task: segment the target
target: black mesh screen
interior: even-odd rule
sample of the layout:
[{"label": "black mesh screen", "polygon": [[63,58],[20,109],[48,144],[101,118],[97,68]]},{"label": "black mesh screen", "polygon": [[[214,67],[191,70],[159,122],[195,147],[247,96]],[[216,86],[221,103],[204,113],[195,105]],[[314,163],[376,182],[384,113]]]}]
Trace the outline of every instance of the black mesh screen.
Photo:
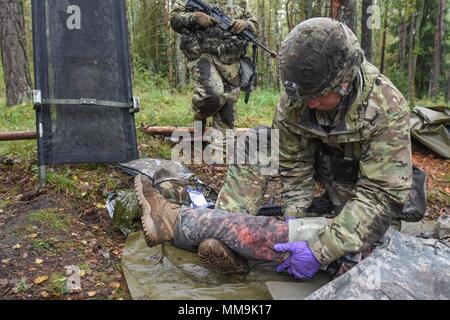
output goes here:
[{"label": "black mesh screen", "polygon": [[[33,0],[33,29],[36,89],[41,91],[43,99],[79,99],[83,98],[126,103],[132,101],[131,74],[125,5],[123,0]],[[37,111],[39,164],[125,162],[137,159],[137,149],[134,116],[127,108],[78,105],[43,105]]]}]

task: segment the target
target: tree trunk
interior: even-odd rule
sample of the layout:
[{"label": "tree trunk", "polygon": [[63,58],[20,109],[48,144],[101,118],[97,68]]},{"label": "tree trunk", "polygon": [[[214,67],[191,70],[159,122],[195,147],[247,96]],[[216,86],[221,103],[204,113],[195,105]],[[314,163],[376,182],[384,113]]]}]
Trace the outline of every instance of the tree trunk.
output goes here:
[{"label": "tree trunk", "polygon": [[434,55],[433,63],[433,67],[431,72],[429,96],[434,100],[437,98],[439,87],[439,80],[441,71],[442,51],[442,44],[444,40],[444,27],[446,7],[446,0],[439,0],[438,7],[438,13],[437,17],[435,34],[434,43],[434,48],[433,57]]},{"label": "tree trunk", "polygon": [[331,0],[330,5],[330,17],[340,21],[347,25],[352,31],[356,34],[357,23],[356,22],[357,15],[356,14],[356,0]]},{"label": "tree trunk", "polygon": [[340,10],[342,2],[342,0],[330,0],[330,17],[334,19],[339,19]]},{"label": "tree trunk", "polygon": [[[172,48],[171,52],[174,52],[175,79],[176,85],[178,88],[186,85],[187,81],[187,74],[186,59],[183,53],[180,48],[180,43],[181,39],[179,34],[175,33],[172,29],[172,42],[169,44]],[[171,0],[170,9],[172,9],[176,1],[177,0]]]},{"label": "tree trunk", "polygon": [[25,27],[22,2],[15,0],[0,0],[0,48],[2,56],[2,62],[4,74],[4,78],[6,89],[6,102],[9,107],[29,101],[30,93],[32,84],[29,69],[28,61],[26,52],[27,48],[26,42]]},{"label": "tree trunk", "polygon": [[305,3],[305,9],[306,15],[306,19],[309,19],[313,17],[313,13],[312,0],[306,0]]},{"label": "tree trunk", "polygon": [[[267,25],[266,42],[269,47],[272,47],[272,39],[273,35],[272,20],[273,0],[268,0],[268,14],[269,16],[267,20]],[[273,78],[272,71],[272,61],[273,59],[268,55],[264,54],[265,59],[265,63],[267,71],[267,84],[271,87],[273,87],[273,81],[272,83]]]},{"label": "tree trunk", "polygon": [[317,8],[316,6],[316,11],[315,16],[320,17],[322,16],[322,2],[321,0],[317,0],[316,4]]},{"label": "tree trunk", "polygon": [[[260,20],[259,26],[260,28],[260,39],[262,43],[267,43],[267,37],[266,39],[267,32],[266,28],[265,7],[265,0],[258,0],[258,16]],[[259,64],[258,62],[259,77],[258,82],[262,84],[266,84],[267,77],[267,73],[265,59],[265,55],[260,55],[258,56]]]},{"label": "tree trunk", "polygon": [[168,36],[166,50],[168,66],[168,78],[169,84],[171,88],[174,88],[175,84],[174,70],[173,65],[173,50],[172,52],[173,44],[173,40],[174,36],[173,34],[173,30],[170,26],[170,20],[169,16],[171,7],[170,0],[165,0],[164,3],[164,26],[165,32]]},{"label": "tree trunk", "polygon": [[399,66],[400,70],[404,70],[405,66],[406,54],[406,48],[407,28],[407,22],[403,20],[400,24],[399,27]]},{"label": "tree trunk", "polygon": [[447,96],[446,101],[450,108],[450,71],[449,69],[448,75],[447,90]]},{"label": "tree trunk", "polygon": [[385,57],[386,45],[387,37],[388,25],[389,5],[389,1],[386,1],[385,8],[384,26],[382,44],[381,53],[380,72],[383,73],[384,73],[385,63]]},{"label": "tree trunk", "polygon": [[409,45],[409,58],[408,75],[409,97],[410,107],[414,107],[416,100],[415,93],[416,95],[415,80],[417,60],[417,54],[415,53],[415,49],[418,44],[419,40],[418,36],[420,29],[423,15],[424,7],[424,0],[418,0],[419,11],[413,14],[411,20],[410,34]]},{"label": "tree trunk", "polygon": [[371,15],[368,11],[369,7],[373,5],[373,0],[362,0],[362,17],[361,26],[362,30],[361,35],[361,46],[365,53],[366,59],[372,63],[373,48],[372,47],[372,25],[369,25],[371,19]]},{"label": "tree trunk", "polygon": [[285,6],[286,16],[289,33],[293,28],[292,15],[292,7],[289,6],[291,2],[291,0],[287,0]]},{"label": "tree trunk", "polygon": [[176,38],[176,56],[177,78],[177,87],[181,87],[187,84],[187,69],[186,65],[187,65],[186,59],[183,53],[180,48],[181,40],[180,36],[177,33]]},{"label": "tree trunk", "polygon": [[356,34],[357,32],[357,23],[356,4],[356,0],[343,0],[342,3],[340,16],[340,20],[344,23]]},{"label": "tree trunk", "polygon": [[408,66],[408,87],[409,93],[408,99],[411,101],[415,95],[415,82],[414,84],[415,73],[414,56],[415,30],[416,22],[418,13],[413,13],[411,19],[410,27],[409,42],[409,48],[408,59],[409,57]]},{"label": "tree trunk", "polygon": [[[277,7],[275,23],[275,51],[278,52],[280,51],[280,46],[283,40],[282,37],[282,25],[280,25],[279,20],[280,16],[278,12],[281,7],[282,2],[281,0],[277,0]],[[278,91],[280,90],[280,74],[279,69],[276,65],[275,68],[275,84]]]}]

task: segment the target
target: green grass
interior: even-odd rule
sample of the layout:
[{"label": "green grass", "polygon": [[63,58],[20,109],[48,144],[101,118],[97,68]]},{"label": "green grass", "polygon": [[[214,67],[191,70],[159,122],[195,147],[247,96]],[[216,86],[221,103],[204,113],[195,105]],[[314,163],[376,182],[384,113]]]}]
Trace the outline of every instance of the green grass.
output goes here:
[{"label": "green grass", "polygon": [[28,221],[31,223],[40,223],[50,227],[55,230],[68,230],[69,224],[67,220],[64,215],[58,214],[56,209],[44,209],[33,212],[28,215]]},{"label": "green grass", "polygon": [[20,282],[17,285],[15,291],[20,294],[21,293],[25,293],[31,288],[32,284],[28,283],[27,279],[25,278],[21,278]]},{"label": "green grass", "polygon": [[[0,104],[0,131],[8,132],[23,131],[35,131],[35,112],[31,105],[23,105],[12,107],[6,107],[2,104]],[[22,158],[29,159],[36,158],[36,141],[33,140],[29,141],[0,142],[0,155],[16,158]]]},{"label": "green grass", "polygon": [[33,248],[38,249],[42,249],[47,251],[54,252],[56,249],[53,243],[43,240],[34,240],[32,243]]},{"label": "green grass", "polygon": [[4,210],[11,206],[14,203],[13,199],[2,199],[0,202],[0,210]]},{"label": "green grass", "polygon": [[54,273],[50,275],[50,277],[48,283],[44,286],[43,291],[44,291],[48,292],[51,296],[55,297],[59,297],[62,296],[68,292],[66,285],[67,277],[62,273]]},{"label": "green grass", "polygon": [[73,177],[71,170],[65,167],[62,167],[57,170],[48,171],[47,175],[47,179],[48,183],[54,186],[58,192],[61,192],[70,195],[77,196],[81,193],[78,189],[77,181]]},{"label": "green grass", "polygon": [[[193,114],[191,108],[192,90],[192,86],[187,86],[176,91],[172,90],[169,85],[158,77],[152,80],[148,74],[143,71],[135,77],[134,86],[134,94],[140,97],[142,110],[136,117],[136,121],[139,126],[142,122],[148,125],[165,126],[192,126]],[[276,105],[279,98],[279,93],[272,90],[257,89],[252,94],[249,104],[244,104],[244,93],[242,93],[236,108],[237,127],[253,127],[262,124],[271,124]]]}]

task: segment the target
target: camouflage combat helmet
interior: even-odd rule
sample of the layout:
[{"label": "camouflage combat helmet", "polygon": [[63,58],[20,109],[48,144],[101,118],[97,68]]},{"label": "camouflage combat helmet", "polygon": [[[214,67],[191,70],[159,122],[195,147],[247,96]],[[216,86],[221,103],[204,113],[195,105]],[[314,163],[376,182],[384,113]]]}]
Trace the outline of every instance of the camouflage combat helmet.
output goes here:
[{"label": "camouflage combat helmet", "polygon": [[364,55],[357,38],[353,32],[341,22],[328,18],[314,18],[302,22],[293,29],[283,44],[280,53],[280,72],[286,91],[290,98],[299,101],[303,101],[316,98],[331,90],[335,91],[344,96],[348,93],[341,85],[354,80],[364,59]]}]

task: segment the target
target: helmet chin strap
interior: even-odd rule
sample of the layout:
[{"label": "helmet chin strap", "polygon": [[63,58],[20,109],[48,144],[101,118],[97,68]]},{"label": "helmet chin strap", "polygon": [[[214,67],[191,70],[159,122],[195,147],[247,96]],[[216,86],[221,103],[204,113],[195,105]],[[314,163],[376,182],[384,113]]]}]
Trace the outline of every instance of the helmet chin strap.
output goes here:
[{"label": "helmet chin strap", "polygon": [[337,92],[341,97],[345,97],[349,95],[351,90],[347,89],[342,86],[341,86],[335,89],[336,94]]}]

